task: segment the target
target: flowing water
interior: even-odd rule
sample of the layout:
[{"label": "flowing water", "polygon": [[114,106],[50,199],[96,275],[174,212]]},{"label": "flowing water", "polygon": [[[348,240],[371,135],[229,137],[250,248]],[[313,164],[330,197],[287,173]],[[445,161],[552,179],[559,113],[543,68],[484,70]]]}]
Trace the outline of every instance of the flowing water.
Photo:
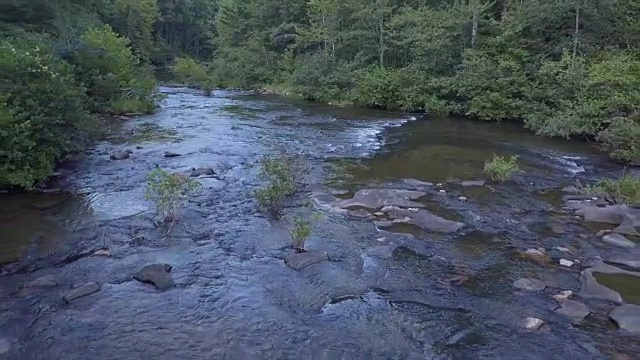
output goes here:
[{"label": "flowing water", "polygon": [[[333,107],[235,92],[216,92],[211,98],[183,88],[162,88],[168,97],[157,114],[128,121],[107,141],[65,165],[68,173],[54,185],[64,190],[57,194],[2,195],[0,199],[0,288],[0,358],[15,359],[485,359],[606,359],[621,353],[640,353],[639,339],[621,335],[606,317],[612,306],[601,302],[587,302],[593,313],[578,324],[553,312],[557,306],[551,295],[567,289],[579,292],[579,269],[531,262],[519,256],[521,249],[562,246],[571,249],[572,259],[586,263],[603,251],[592,238],[593,231],[563,212],[560,188],[572,184],[576,176],[585,182],[620,171],[588,144],[535,137],[515,124],[492,124],[456,119],[432,119],[397,113]],[[422,182],[443,183],[416,201],[440,216],[465,223],[464,229],[452,234],[431,233],[404,223],[381,231],[370,220],[350,217],[332,210],[332,203],[366,188],[424,189]],[[285,208],[285,221],[271,221],[256,210],[251,191],[261,184],[256,172],[262,156],[282,152],[306,157],[305,188]],[[201,179],[203,186],[188,202],[181,219],[168,234],[153,225],[153,212],[144,197],[146,175],[156,167],[188,174],[192,168],[212,167],[220,177]],[[331,260],[295,272],[282,261],[292,251],[285,222],[295,215],[310,215],[309,200],[325,215],[306,244],[307,249],[326,251]],[[459,181],[483,179],[482,164],[494,155],[518,155],[521,171],[509,182],[487,186],[463,186]],[[131,279],[133,272],[151,263],[170,263],[176,287],[163,293]],[[73,287],[89,282],[102,283],[101,291],[66,305],[60,298]],[[513,281],[524,276],[542,279],[548,287],[541,293],[515,291]],[[538,332],[524,332],[518,323],[530,315],[547,322]],[[25,284],[43,276],[52,276],[58,285],[46,288],[28,288]],[[110,152],[128,149],[134,151],[128,160],[109,160]],[[91,257],[95,249],[110,248],[113,257]],[[163,151],[177,152],[182,156],[166,158]],[[637,290],[628,290],[635,301]]]}]

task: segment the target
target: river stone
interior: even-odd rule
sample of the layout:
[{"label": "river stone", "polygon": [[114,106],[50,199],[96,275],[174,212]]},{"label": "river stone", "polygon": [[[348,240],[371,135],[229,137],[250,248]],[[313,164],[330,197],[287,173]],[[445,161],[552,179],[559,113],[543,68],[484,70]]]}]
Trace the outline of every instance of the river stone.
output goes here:
[{"label": "river stone", "polygon": [[552,296],[555,300],[561,303],[562,302],[567,300],[573,293],[571,290],[565,290],[557,294]]},{"label": "river stone", "polygon": [[480,187],[485,185],[485,180],[469,180],[465,181],[462,181],[461,184],[462,186],[467,187],[474,187],[472,186]]},{"label": "river stone", "polygon": [[607,235],[603,236],[602,240],[606,243],[610,245],[619,247],[624,248],[632,248],[636,246],[637,245],[633,242],[629,240],[624,236],[620,234],[616,233],[614,233]]},{"label": "river stone", "polygon": [[521,324],[522,327],[528,330],[534,331],[539,329],[544,323],[544,321],[540,319],[533,317],[528,317],[522,321]]},{"label": "river stone", "polygon": [[549,264],[552,262],[551,258],[539,250],[535,249],[527,249],[524,254],[526,256],[538,263],[543,264]]},{"label": "river stone", "polygon": [[388,216],[395,221],[414,225],[426,230],[444,233],[454,233],[461,229],[464,225],[463,223],[445,219],[433,214],[427,210],[419,209],[414,210],[408,209],[394,209],[387,212]]},{"label": "river stone", "polygon": [[152,264],[144,267],[134,274],[133,278],[136,280],[144,283],[153,284],[157,289],[162,291],[167,290],[175,286],[175,284],[169,272],[172,270],[172,266],[168,264]]},{"label": "river stone", "polygon": [[568,267],[572,267],[574,264],[575,263],[571,261],[566,259],[560,259],[559,262],[560,265],[563,266]]},{"label": "river stone", "polygon": [[341,201],[338,205],[342,208],[353,207],[363,207],[371,209],[378,209],[387,206],[412,207],[425,207],[425,205],[417,202],[411,201],[427,195],[426,193],[421,191],[417,191],[393,189],[363,189],[356,192],[353,198]]},{"label": "river stone", "polygon": [[573,300],[566,300],[561,302],[561,306],[555,312],[562,315],[566,316],[575,320],[581,320],[590,314],[589,308],[584,304],[580,302]]},{"label": "river stone", "polygon": [[640,277],[640,273],[633,272],[625,270],[609,265],[602,263],[597,263],[593,267],[583,270],[580,277],[581,285],[581,296],[587,298],[594,298],[611,301],[617,303],[622,304],[623,301],[621,295],[617,292],[597,282],[596,278],[592,275],[595,273],[609,274],[613,275],[618,274],[636,276]]},{"label": "river stone", "polygon": [[198,169],[193,169],[190,175],[190,177],[209,176],[214,176],[216,175],[215,171],[211,168],[196,168]]},{"label": "river stone", "polygon": [[58,285],[56,278],[52,275],[46,275],[41,277],[40,277],[24,285],[25,288],[48,287],[54,287]]},{"label": "river stone", "polygon": [[165,151],[164,153],[164,157],[166,158],[170,158],[177,157],[181,156],[181,154],[169,151]]},{"label": "river stone", "polygon": [[629,304],[625,304],[614,309],[609,315],[610,318],[617,323],[618,327],[623,330],[627,331],[633,334],[640,334],[640,305]]},{"label": "river stone", "polygon": [[98,283],[88,283],[77,288],[73,289],[65,295],[63,296],[63,300],[68,303],[69,303],[76,299],[90,295],[100,291],[101,287]]},{"label": "river stone", "polygon": [[111,252],[107,249],[99,249],[101,250],[97,250],[93,255],[94,256],[111,257]]},{"label": "river stone", "polygon": [[121,160],[128,159],[132,153],[132,151],[130,150],[123,150],[121,151],[117,151],[113,153],[110,155],[110,159],[115,160]]},{"label": "river stone", "polygon": [[300,270],[312,265],[318,263],[328,260],[328,256],[326,252],[310,251],[299,253],[293,253],[289,255],[285,258],[285,264],[290,267],[296,270]]},{"label": "river stone", "polygon": [[514,280],[513,286],[521,290],[528,291],[542,291],[546,287],[544,283],[541,281],[536,279],[526,278],[522,278],[515,281]]}]

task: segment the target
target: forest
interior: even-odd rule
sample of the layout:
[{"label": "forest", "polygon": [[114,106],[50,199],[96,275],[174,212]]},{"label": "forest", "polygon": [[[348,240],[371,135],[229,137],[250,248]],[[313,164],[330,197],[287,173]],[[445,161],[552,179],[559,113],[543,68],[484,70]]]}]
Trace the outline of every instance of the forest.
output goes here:
[{"label": "forest", "polygon": [[518,121],[537,134],[596,142],[615,160],[640,165],[640,2],[632,0],[170,0],[2,0],[0,10],[0,186],[33,187],[49,176],[57,161],[67,153],[77,151],[98,136],[103,123],[121,115],[153,112],[159,100],[153,68],[171,67],[180,80],[209,91],[216,88],[261,89],[327,103],[421,112],[435,116],[462,115],[485,121]]}]

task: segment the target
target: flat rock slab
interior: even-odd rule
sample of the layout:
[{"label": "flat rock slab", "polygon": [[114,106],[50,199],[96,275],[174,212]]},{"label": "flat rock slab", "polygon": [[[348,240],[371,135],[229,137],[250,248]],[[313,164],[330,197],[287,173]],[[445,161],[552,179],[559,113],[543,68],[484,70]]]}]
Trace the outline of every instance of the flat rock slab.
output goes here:
[{"label": "flat rock slab", "polygon": [[563,300],[560,307],[555,312],[562,315],[566,316],[574,320],[581,320],[588,316],[590,312],[589,308],[584,304],[580,302],[572,300]]},{"label": "flat rock slab", "polygon": [[326,252],[311,251],[300,253],[295,253],[288,255],[285,259],[285,264],[290,267],[296,270],[300,270],[317,263],[323,262],[328,260],[328,256]]},{"label": "flat rock slab", "polygon": [[633,334],[640,334],[640,305],[626,304],[621,306],[614,309],[609,315],[610,318],[617,323],[618,327],[623,330],[627,331]]},{"label": "flat rock slab", "polygon": [[101,288],[100,284],[94,283],[88,283],[72,290],[63,296],[63,300],[68,303],[80,298],[99,292]]},{"label": "flat rock slab", "polygon": [[134,274],[133,278],[138,281],[154,285],[157,289],[162,291],[167,290],[175,286],[175,284],[169,272],[172,270],[172,266],[168,264],[152,264],[144,267]]},{"label": "flat rock slab", "polygon": [[443,233],[454,233],[464,227],[464,223],[448,220],[440,217],[426,210],[420,209],[405,209],[395,208],[389,210],[387,213],[390,218],[394,219],[393,223],[405,223],[417,226],[425,230]]},{"label": "flat rock slab", "polygon": [[618,233],[614,233],[603,236],[602,241],[610,245],[622,248],[632,248],[636,246],[637,245],[633,242],[629,240],[624,236]]},{"label": "flat rock slab", "polygon": [[583,216],[586,221],[613,224],[623,227],[617,231],[621,233],[636,232],[638,227],[640,227],[640,209],[631,208],[625,205],[613,205],[602,207],[587,204],[578,205],[577,215]]},{"label": "flat rock slab", "polygon": [[355,193],[353,198],[339,202],[338,206],[342,208],[355,207],[363,207],[371,209],[378,209],[387,206],[393,206],[417,208],[425,207],[425,205],[411,200],[414,200],[427,195],[426,192],[419,191],[392,189],[362,189]]},{"label": "flat rock slab", "polygon": [[522,278],[515,281],[514,280],[513,286],[517,288],[518,289],[526,291],[542,291],[546,287],[544,283],[541,281],[536,279],[526,278]]},{"label": "flat rock slab", "polygon": [[631,269],[640,271],[640,247],[633,247],[633,248],[611,256],[606,259],[606,262],[618,265],[622,265]]},{"label": "flat rock slab", "polygon": [[26,288],[51,287],[54,287],[58,285],[56,278],[52,275],[45,275],[23,285]]},{"label": "flat rock slab", "polygon": [[391,258],[397,247],[397,245],[393,244],[389,244],[387,245],[381,245],[373,247],[369,249],[365,252],[365,255],[368,255],[373,257],[384,258]]},{"label": "flat rock slab", "polygon": [[622,305],[623,299],[619,293],[597,282],[596,278],[592,274],[598,273],[614,275],[618,274],[636,276],[640,277],[640,273],[628,271],[609,265],[601,263],[582,271],[580,276],[581,286],[581,296],[588,298],[594,298],[611,301]]}]

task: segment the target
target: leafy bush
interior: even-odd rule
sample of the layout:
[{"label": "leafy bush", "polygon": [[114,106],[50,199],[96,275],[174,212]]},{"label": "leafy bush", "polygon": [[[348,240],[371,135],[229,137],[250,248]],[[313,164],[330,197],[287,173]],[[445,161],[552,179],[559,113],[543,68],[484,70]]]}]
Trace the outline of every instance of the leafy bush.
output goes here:
[{"label": "leafy bush", "polygon": [[75,80],[70,66],[54,56],[46,41],[42,38],[26,37],[18,39],[7,39],[0,42],[0,130],[0,186],[16,186],[31,188],[47,178],[53,170],[55,163],[66,153],[79,150],[90,140],[95,125],[86,114],[84,104],[86,100],[83,89]]},{"label": "leafy bush", "polygon": [[311,232],[311,222],[303,218],[299,217],[294,219],[294,226],[290,231],[290,235],[293,241],[295,248],[300,251],[304,250],[306,239],[310,236]]},{"label": "leafy bush", "polygon": [[512,156],[509,158],[498,156],[494,154],[494,156],[492,160],[485,163],[484,168],[484,172],[494,181],[505,181],[510,178],[513,173],[519,170],[517,163],[518,156]]},{"label": "leafy bush", "polygon": [[187,176],[182,174],[170,173],[157,167],[147,176],[147,185],[146,198],[155,204],[157,213],[164,222],[170,221],[172,222],[176,220],[179,210],[186,202],[188,198],[200,184],[196,181],[191,179]]},{"label": "leafy bush", "polygon": [[116,114],[131,113],[150,113],[155,109],[157,100],[156,83],[150,68],[140,65],[138,58],[134,55],[129,47],[129,41],[125,38],[119,37],[107,24],[100,28],[93,28],[82,34],[80,47],[71,57],[70,61],[75,65],[79,78],[87,88],[87,94],[91,101],[91,110],[95,112]]},{"label": "leafy bush", "polygon": [[194,59],[186,57],[178,57],[175,61],[171,68],[172,73],[176,76],[178,81],[186,83],[188,85],[194,86],[205,91],[209,95],[215,87],[215,83],[212,76],[208,73],[208,69],[202,64],[195,61]]},{"label": "leafy bush", "polygon": [[587,188],[586,192],[588,193],[602,195],[610,195],[615,197],[616,201],[624,203],[635,204],[640,204],[640,177],[634,175],[630,173],[626,173],[625,175],[617,179],[603,179],[599,181],[593,186]]},{"label": "leafy bush", "polygon": [[279,158],[266,158],[261,161],[260,177],[268,182],[268,184],[254,191],[254,195],[261,209],[268,210],[274,215],[279,216],[281,212],[282,202],[286,197],[294,194],[299,180],[298,177],[300,173],[296,159],[289,157],[283,157]]}]

